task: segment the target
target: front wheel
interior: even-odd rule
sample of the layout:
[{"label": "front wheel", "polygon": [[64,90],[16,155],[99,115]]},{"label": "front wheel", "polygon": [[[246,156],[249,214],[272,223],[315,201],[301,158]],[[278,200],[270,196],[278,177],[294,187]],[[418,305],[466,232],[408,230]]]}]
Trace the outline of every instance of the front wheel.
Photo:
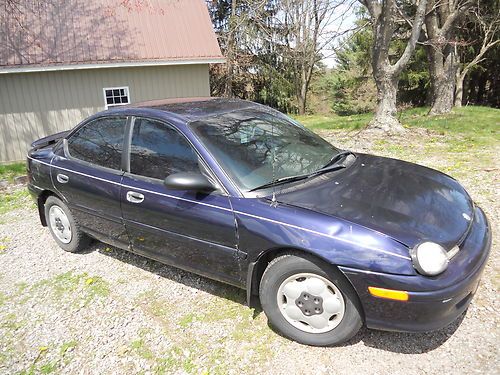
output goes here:
[{"label": "front wheel", "polygon": [[342,274],[335,268],[319,260],[307,255],[284,254],[270,262],[262,277],[259,291],[261,303],[272,327],[276,329],[285,336],[303,344],[318,346],[326,346],[339,344],[348,340],[358,332],[362,325],[362,314],[360,305],[356,292]]},{"label": "front wheel", "polygon": [[45,216],[50,231],[54,239],[63,250],[70,252],[78,252],[82,250],[90,244],[91,240],[86,234],[82,232],[79,226],[68,207],[58,197],[51,196],[46,199],[44,208]]}]

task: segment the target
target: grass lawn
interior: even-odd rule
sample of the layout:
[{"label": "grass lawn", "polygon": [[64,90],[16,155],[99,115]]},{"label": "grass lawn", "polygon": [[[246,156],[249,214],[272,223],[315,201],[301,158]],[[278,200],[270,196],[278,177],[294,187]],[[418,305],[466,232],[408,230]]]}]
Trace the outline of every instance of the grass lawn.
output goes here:
[{"label": "grass lawn", "polygon": [[0,164],[0,181],[5,180],[9,182],[13,182],[14,178],[20,176],[26,175],[26,162],[20,162],[16,163],[3,165]]},{"label": "grass lawn", "polygon": [[[476,106],[471,106],[454,109],[450,114],[439,116],[427,116],[428,108],[415,108],[403,111],[398,116],[400,120],[405,127],[418,127],[446,133],[458,133],[465,136],[469,136],[480,141],[499,140],[500,120],[500,109]],[[355,130],[361,129],[366,126],[372,117],[372,114],[359,114],[361,115],[342,116],[332,115],[328,116],[320,115],[293,116],[301,123],[313,130],[332,130],[336,129]]]},{"label": "grass lawn", "polygon": [[[26,188],[16,188],[13,190],[9,188],[5,191],[0,191],[0,215],[2,215],[10,211],[20,208],[30,206],[32,203],[29,197],[29,194]],[[26,162],[19,162],[21,163],[16,163],[4,165],[0,165],[0,181],[7,181],[12,183],[16,177],[26,175]],[[0,223],[4,221],[0,216]]]},{"label": "grass lawn", "polygon": [[[427,116],[428,108],[416,108],[403,111],[398,117],[409,133],[397,136],[385,136],[381,134],[373,138],[373,145],[369,146],[371,152],[414,162],[421,163],[424,155],[443,160],[443,165],[428,165],[457,177],[468,175],[474,170],[481,169],[495,170],[498,149],[500,145],[500,109],[476,106],[457,108],[450,114],[438,116]],[[338,146],[349,146],[349,142],[345,142],[346,138],[354,136],[367,125],[371,118],[372,114],[363,114],[348,116],[324,116],[316,115],[294,116],[297,120],[312,130],[321,134]],[[372,141],[371,135],[364,136],[362,131],[358,137],[364,143]],[[427,133],[423,134],[421,129],[427,129]]]}]

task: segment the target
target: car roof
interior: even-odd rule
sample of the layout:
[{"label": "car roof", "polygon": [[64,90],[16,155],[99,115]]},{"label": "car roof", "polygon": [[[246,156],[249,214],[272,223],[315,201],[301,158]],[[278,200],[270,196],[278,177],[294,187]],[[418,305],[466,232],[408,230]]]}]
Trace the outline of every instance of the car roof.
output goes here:
[{"label": "car roof", "polygon": [[208,97],[192,97],[190,98],[180,98],[155,100],[137,103],[126,106],[126,108],[149,109],[170,113],[183,118],[188,122],[193,121],[212,116],[237,110],[260,107],[262,105],[255,103],[239,99],[230,98]]}]

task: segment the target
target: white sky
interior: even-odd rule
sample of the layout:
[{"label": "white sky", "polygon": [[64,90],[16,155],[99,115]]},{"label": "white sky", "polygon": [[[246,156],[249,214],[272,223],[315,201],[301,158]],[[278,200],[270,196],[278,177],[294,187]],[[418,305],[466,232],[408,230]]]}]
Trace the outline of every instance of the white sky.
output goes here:
[{"label": "white sky", "polygon": [[[335,32],[340,33],[347,30],[351,29],[354,25],[356,18],[355,12],[358,6],[357,1],[353,0],[341,5],[337,8],[333,14],[331,19],[333,20],[325,29],[326,32]],[[327,47],[322,50],[324,56],[328,56],[321,61],[328,67],[332,68],[331,67],[335,66],[335,58],[333,54],[333,49],[338,46],[338,44],[342,39],[342,37],[339,38],[336,38],[333,42],[333,46]]]}]

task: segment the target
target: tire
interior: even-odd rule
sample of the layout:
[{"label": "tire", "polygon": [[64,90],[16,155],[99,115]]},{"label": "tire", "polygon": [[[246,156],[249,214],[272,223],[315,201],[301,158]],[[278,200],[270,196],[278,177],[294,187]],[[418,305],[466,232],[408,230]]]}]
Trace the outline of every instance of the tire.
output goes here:
[{"label": "tire", "polygon": [[356,292],[340,271],[328,264],[307,254],[298,254],[287,253],[276,258],[270,262],[261,279],[259,290],[261,304],[271,326],[284,336],[300,343],[315,346],[330,346],[342,343],[353,337],[363,325],[362,309]]},{"label": "tire", "polygon": [[84,249],[90,244],[91,240],[86,234],[81,231],[80,227],[74,218],[66,204],[58,198],[54,196],[49,196],[46,201],[44,206],[44,210],[46,221],[52,236],[59,246],[65,251],[74,253],[82,251]]}]

